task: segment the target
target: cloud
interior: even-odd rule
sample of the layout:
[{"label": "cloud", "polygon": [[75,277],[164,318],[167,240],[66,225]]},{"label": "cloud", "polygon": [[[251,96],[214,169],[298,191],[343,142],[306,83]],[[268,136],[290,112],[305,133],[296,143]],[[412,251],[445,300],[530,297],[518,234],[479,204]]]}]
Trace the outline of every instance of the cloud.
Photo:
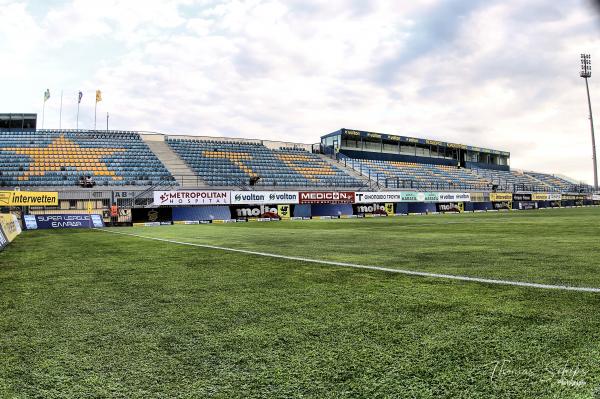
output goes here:
[{"label": "cloud", "polygon": [[[49,86],[54,96],[46,105],[46,126],[58,127],[59,92],[64,89],[63,127],[75,127],[77,90],[84,90],[80,121],[82,127],[94,126],[94,90],[102,88],[104,100],[98,106],[98,125],[102,127],[108,110],[112,128],[177,133],[223,135],[317,143],[320,135],[344,127],[432,138],[512,151],[512,167],[562,173],[591,181],[591,166],[585,89],[578,75],[579,52],[600,56],[598,15],[587,0],[567,0],[559,2],[504,0],[425,0],[406,2],[386,0],[301,0],[139,0],[92,3],[81,0],[67,0],[43,7],[37,2],[0,0],[0,51],[11,56],[11,62],[3,65],[3,92],[12,94],[0,98],[0,109],[17,112],[41,110],[41,92]],[[590,82],[594,101],[599,88],[594,78]]]}]

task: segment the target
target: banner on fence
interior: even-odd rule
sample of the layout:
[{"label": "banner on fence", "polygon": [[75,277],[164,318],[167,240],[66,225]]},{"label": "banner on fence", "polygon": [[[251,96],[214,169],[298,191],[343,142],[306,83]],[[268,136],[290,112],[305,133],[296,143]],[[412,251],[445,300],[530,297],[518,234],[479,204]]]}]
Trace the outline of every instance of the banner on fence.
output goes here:
[{"label": "banner on fence", "polygon": [[298,204],[299,201],[298,196],[298,192],[270,191],[231,191],[231,204],[235,205],[240,204],[247,204],[252,205],[263,204],[267,205],[272,204]]},{"label": "banner on fence", "polygon": [[471,200],[471,194],[469,193],[439,193],[439,197],[438,201],[441,202],[470,202]]},{"label": "banner on fence", "polygon": [[388,192],[355,192],[355,203],[368,203],[391,202],[400,202],[402,199],[400,192]]},{"label": "banner on fence", "polygon": [[323,192],[314,191],[310,192],[299,192],[299,204],[350,204],[354,203],[355,197],[355,192]]},{"label": "banner on fence", "polygon": [[154,200],[153,205],[158,206],[185,205],[229,205],[231,202],[230,191],[217,191],[195,190],[179,190],[175,191],[155,191],[153,196]]}]

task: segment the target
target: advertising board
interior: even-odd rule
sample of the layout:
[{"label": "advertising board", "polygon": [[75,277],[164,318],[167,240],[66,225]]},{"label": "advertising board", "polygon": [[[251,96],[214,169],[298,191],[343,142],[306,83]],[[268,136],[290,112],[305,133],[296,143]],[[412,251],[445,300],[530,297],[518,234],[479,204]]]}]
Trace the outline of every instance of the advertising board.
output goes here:
[{"label": "advertising board", "polygon": [[400,192],[388,192],[355,192],[355,203],[367,203],[394,202],[401,202],[402,198]]},{"label": "advertising board", "polygon": [[354,203],[355,196],[355,192],[334,192],[314,191],[309,192],[299,192],[299,204],[350,204]]},{"label": "advertising board", "polygon": [[154,191],[153,198],[154,198],[153,205],[158,206],[187,205],[229,205],[231,202],[230,191],[218,191],[196,190],[179,190],[175,191]]},{"label": "advertising board", "polygon": [[2,229],[7,240],[11,243],[21,232],[21,227],[18,221],[16,216],[12,214],[0,214],[0,226]]},{"label": "advertising board", "polygon": [[259,218],[280,219],[280,212],[289,218],[289,215],[291,211],[289,205],[239,205],[235,206],[231,206],[231,217],[237,219]]},{"label": "advertising board", "polygon": [[22,191],[0,191],[0,206],[58,206],[58,192],[44,192]]},{"label": "advertising board", "polygon": [[83,228],[104,227],[104,224],[100,215],[78,214],[47,214],[45,215],[27,215],[24,217],[27,229],[46,229],[69,228]]},{"label": "advertising board", "polygon": [[512,201],[513,197],[513,193],[505,193],[499,192],[501,193],[490,193],[489,195],[490,201],[494,202],[496,201],[500,202],[501,201]]},{"label": "advertising board", "polygon": [[4,249],[8,244],[9,243],[3,232],[1,226],[0,229],[0,251]]},{"label": "advertising board", "polygon": [[439,193],[439,197],[438,201],[441,202],[470,202],[471,200],[471,194],[469,193]]},{"label": "advertising board", "polygon": [[440,203],[436,204],[436,210],[437,212],[446,213],[460,213],[464,212],[464,203],[460,202],[442,202],[444,203]]},{"label": "advertising board", "polygon": [[519,201],[523,201],[527,202],[532,201],[532,194],[528,193],[517,193],[513,194],[513,201],[515,202]]},{"label": "advertising board", "polygon": [[534,201],[545,201],[549,200],[549,194],[547,193],[534,193],[531,195],[531,199]]},{"label": "advertising board", "polygon": [[424,193],[412,192],[402,192],[401,195],[401,202],[423,202],[425,199],[425,195]]},{"label": "advertising board", "polygon": [[132,223],[170,223],[172,220],[172,208],[166,207],[159,208],[132,208]]},{"label": "advertising board", "polygon": [[257,204],[274,205],[281,204],[298,204],[299,201],[298,196],[298,192],[274,191],[231,191],[231,205],[244,204],[254,205]]}]

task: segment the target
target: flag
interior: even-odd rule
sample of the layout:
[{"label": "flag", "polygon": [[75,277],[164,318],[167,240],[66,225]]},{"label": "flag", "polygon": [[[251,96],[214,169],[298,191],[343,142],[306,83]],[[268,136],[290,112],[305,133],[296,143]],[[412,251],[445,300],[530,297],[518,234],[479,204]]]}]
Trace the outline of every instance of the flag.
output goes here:
[{"label": "flag", "polygon": [[46,102],[50,97],[50,91],[48,88],[44,93],[44,102]]},{"label": "flag", "polygon": [[96,90],[96,102],[98,102],[102,101],[101,91],[100,90]]},{"label": "flag", "polygon": [[81,100],[83,95],[81,91],[79,91],[78,96],[78,103],[81,103]]}]

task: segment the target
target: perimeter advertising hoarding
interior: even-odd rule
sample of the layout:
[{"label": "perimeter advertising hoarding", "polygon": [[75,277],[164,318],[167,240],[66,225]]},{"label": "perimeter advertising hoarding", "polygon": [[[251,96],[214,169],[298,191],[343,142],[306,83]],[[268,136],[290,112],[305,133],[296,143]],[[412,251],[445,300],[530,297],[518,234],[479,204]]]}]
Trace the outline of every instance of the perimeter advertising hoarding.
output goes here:
[{"label": "perimeter advertising hoarding", "polygon": [[438,196],[439,197],[438,201],[441,202],[470,202],[471,200],[471,194],[469,193],[439,193]]},{"label": "perimeter advertising hoarding", "polygon": [[539,209],[538,208],[538,203],[533,201],[522,201],[518,202],[518,209],[523,210]]},{"label": "perimeter advertising hoarding", "polygon": [[230,191],[217,191],[195,190],[179,190],[175,191],[154,191],[154,200],[153,205],[158,206],[187,205],[227,205],[231,204],[231,200]]},{"label": "perimeter advertising hoarding", "polygon": [[593,194],[592,196],[592,200],[595,201],[600,201],[600,194]]},{"label": "perimeter advertising hoarding", "polygon": [[290,204],[274,204],[272,205],[243,205],[231,206],[231,217],[235,219],[260,218],[266,218],[275,219],[279,218],[288,220],[292,212]]},{"label": "perimeter advertising hoarding", "polygon": [[499,201],[497,202],[506,201],[512,201],[513,197],[513,193],[490,193],[489,195],[490,201],[494,202]]},{"label": "perimeter advertising hoarding", "polygon": [[260,191],[231,191],[231,205],[244,204],[263,204],[267,205],[280,204],[298,204],[298,192],[282,192]]},{"label": "perimeter advertising hoarding", "polygon": [[493,209],[498,210],[508,210],[512,209],[512,201],[494,201],[493,203],[492,201]]},{"label": "perimeter advertising hoarding", "polygon": [[173,212],[173,208],[167,207],[160,208],[132,208],[132,223],[171,223],[172,219]]},{"label": "perimeter advertising hoarding", "polygon": [[513,201],[531,201],[531,194],[513,194]]},{"label": "perimeter advertising hoarding", "polygon": [[425,194],[424,193],[412,192],[402,192],[401,195],[401,202],[424,202],[425,198]]},{"label": "perimeter advertising hoarding", "polygon": [[393,202],[401,202],[401,192],[393,192],[355,192],[355,203],[366,203]]},{"label": "perimeter advertising hoarding", "polygon": [[394,203],[386,203],[382,204],[378,203],[373,203],[371,204],[358,204],[354,205],[354,211],[356,215],[373,214],[377,215],[386,216],[394,215],[395,211],[394,210]]},{"label": "perimeter advertising hoarding", "polygon": [[559,193],[552,193],[548,194],[548,200],[551,201],[561,201],[562,197],[563,196]]},{"label": "perimeter advertising hoarding", "polygon": [[574,201],[580,200],[584,200],[586,199],[586,195],[584,194],[562,194],[561,197],[562,200],[576,200]]},{"label": "perimeter advertising hoarding", "polygon": [[0,191],[0,206],[58,206],[58,192],[43,192],[21,191]]},{"label": "perimeter advertising hoarding", "polygon": [[69,228],[83,228],[104,227],[104,224],[100,215],[80,214],[47,214],[45,215],[28,215],[24,216],[27,229],[46,229]]},{"label": "perimeter advertising hoarding", "polygon": [[440,203],[436,204],[436,210],[437,212],[446,213],[450,212],[455,213],[460,213],[464,212],[464,203],[462,202],[443,202],[445,203]]},{"label": "perimeter advertising hoarding", "polygon": [[355,192],[320,192],[315,191],[311,192],[299,192],[299,204],[350,204],[354,203],[355,196]]},{"label": "perimeter advertising hoarding", "polygon": [[0,228],[0,251],[4,249],[8,244],[8,241],[6,237],[5,237],[1,227]]},{"label": "perimeter advertising hoarding", "polygon": [[18,221],[16,216],[12,214],[0,214],[0,227],[3,231],[6,238],[11,243],[21,232],[21,227]]},{"label": "perimeter advertising hoarding", "polygon": [[531,195],[531,199],[534,201],[545,201],[549,200],[549,194],[547,193],[534,193]]},{"label": "perimeter advertising hoarding", "polygon": [[431,192],[428,192],[424,193],[424,201],[427,202],[438,202],[439,200],[439,193]]}]

